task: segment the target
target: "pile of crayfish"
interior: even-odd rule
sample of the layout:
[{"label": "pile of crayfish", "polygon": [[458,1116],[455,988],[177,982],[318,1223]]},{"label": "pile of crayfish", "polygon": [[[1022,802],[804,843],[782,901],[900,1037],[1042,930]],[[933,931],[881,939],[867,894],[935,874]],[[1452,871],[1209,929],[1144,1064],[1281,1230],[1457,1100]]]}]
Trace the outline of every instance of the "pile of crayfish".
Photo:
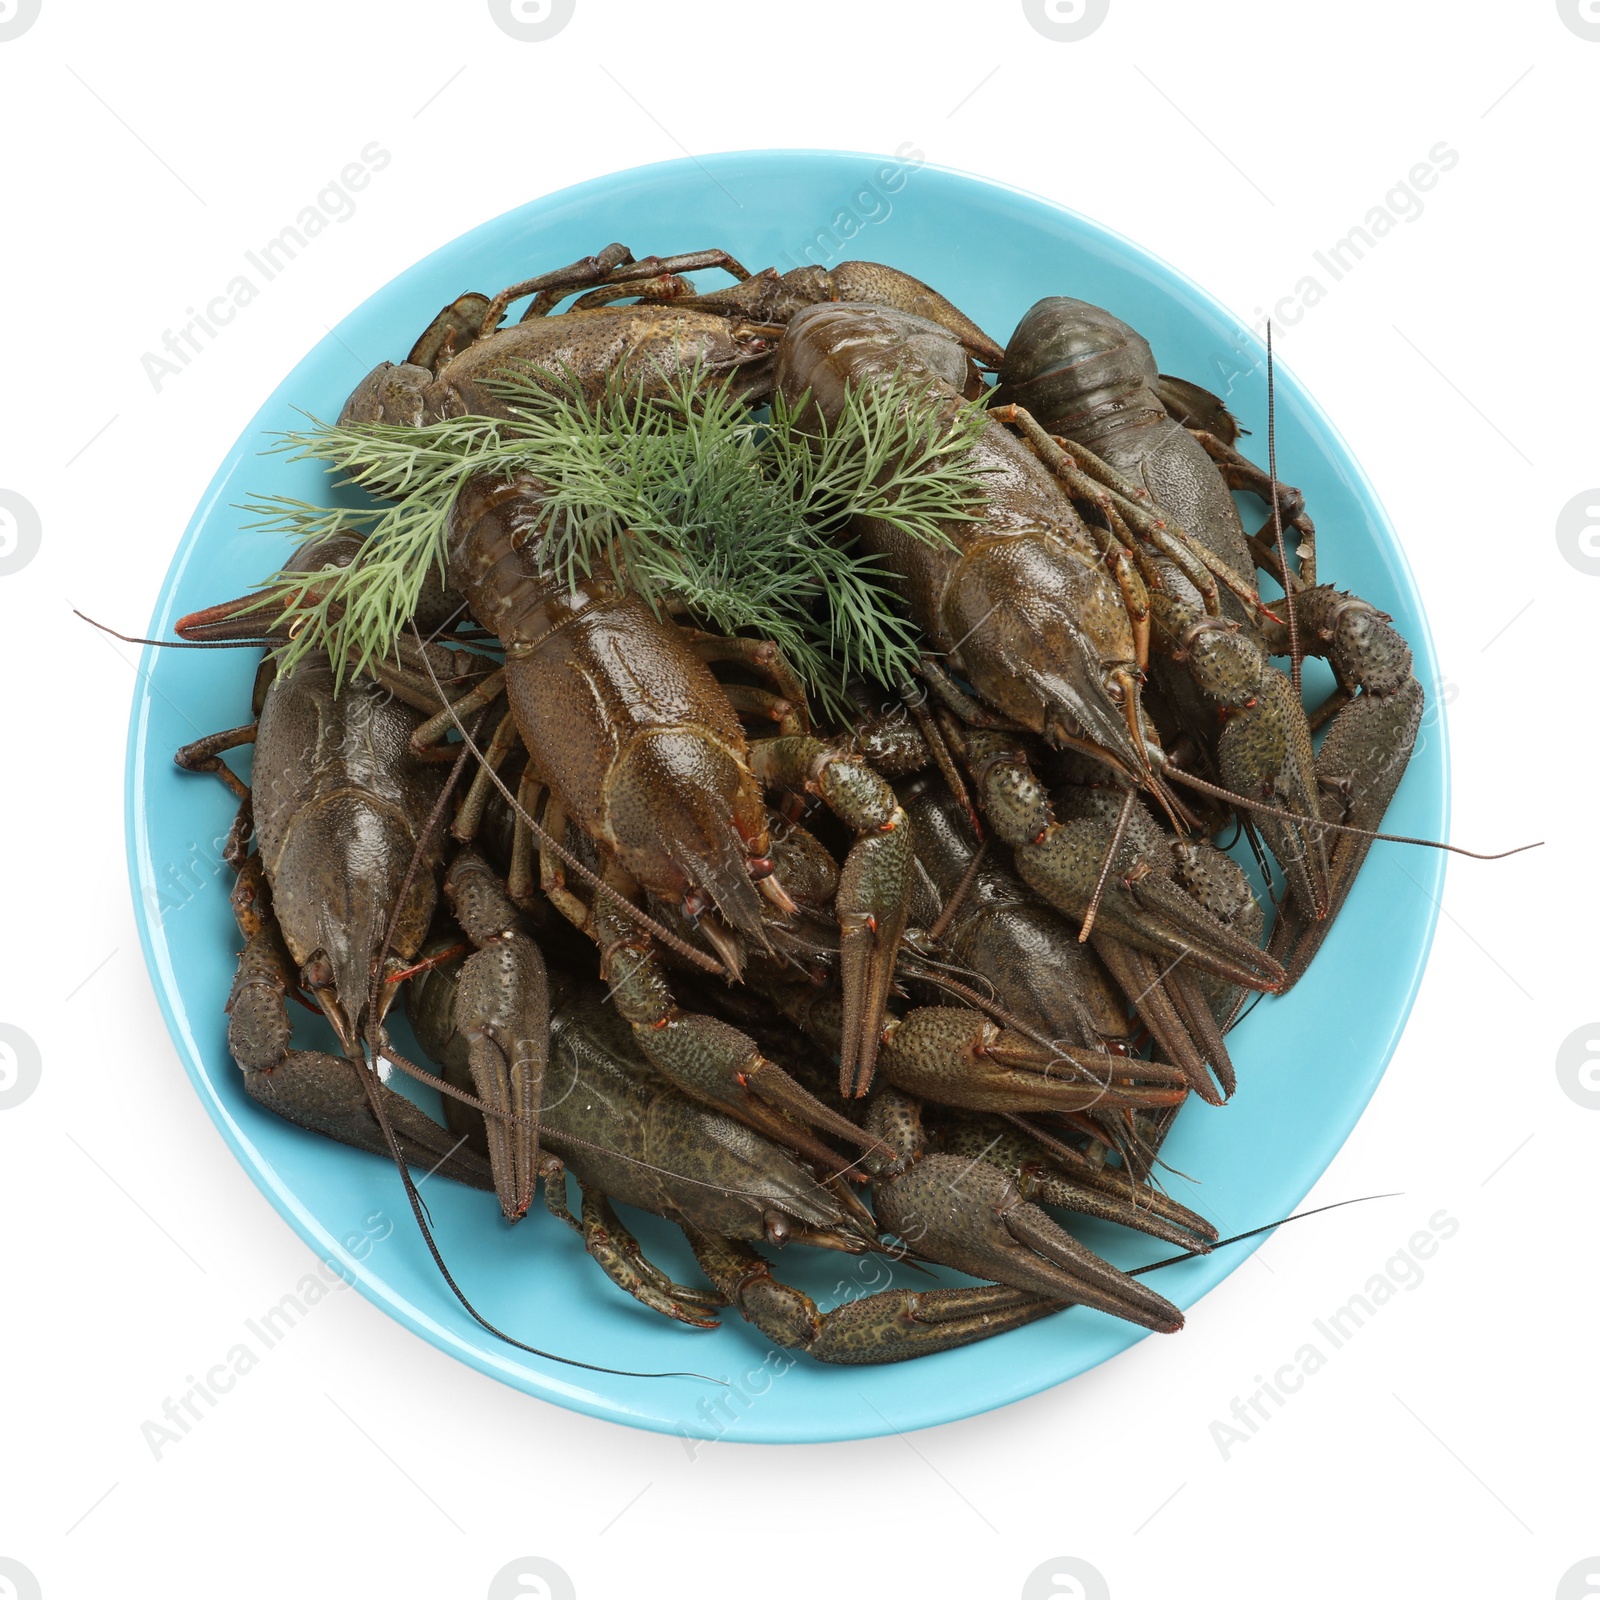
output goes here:
[{"label": "pile of crayfish", "polygon": [[[220,776],[242,801],[227,844],[243,946],[227,1007],[229,1047],[257,1104],[320,1135],[490,1191],[513,1224],[543,1196],[616,1286],[665,1317],[707,1328],[730,1306],[775,1343],[836,1364],[894,1361],[955,1348],[1078,1305],[1170,1333],[1184,1321],[1177,1306],[1084,1246],[1058,1220],[1072,1212],[1203,1253],[1217,1232],[1155,1179],[1163,1139],[1188,1095],[1219,1105],[1236,1089],[1226,1035],[1254,994],[1284,994],[1307,969],[1343,904],[1410,757],[1424,707],[1409,648],[1379,609],[1317,580],[1316,534],[1301,495],[1246,459],[1223,401],[1159,370],[1147,340],[1109,311],[1060,295],[1039,301],[1002,348],[940,293],[895,268],[866,262],[751,274],[721,250],[643,260],[618,245],[566,268],[447,305],[400,364],[383,363],[348,398],[340,425],[395,436],[448,418],[505,417],[508,372],[595,396],[622,383],[641,409],[691,381],[785,413],[822,439],[855,395],[890,385],[971,424],[962,451],[975,499],[933,539],[910,538],[894,516],[857,516],[839,534],[878,562],[919,645],[915,674],[823,707],[771,640],[718,631],[687,607],[649,603],[605,562],[581,572],[543,559],[557,486],[534,470],[463,475],[435,564],[386,649],[356,661],[297,638],[310,596],[326,598],[363,547],[359,530],[303,544],[278,585],[182,618],[182,640],[266,645],[251,721],[180,750],[179,766]],[[978,1285],[886,1290],[826,1310],[774,1275],[769,1254],[796,1244],[953,1267]],[[706,1282],[677,1283],[648,1259],[614,1208],[620,1201],[681,1225]],[[287,1000],[319,1008],[334,1034],[327,1051],[293,1048]],[[1335,690],[1308,714],[1299,684],[1306,655],[1331,665]],[[389,1086],[392,1067],[440,1091],[443,1123]],[[385,1024],[400,996],[430,1066],[406,1059]],[[1215,840],[1247,838],[1271,892],[1265,894]],[[1234,490],[1261,502],[1261,529],[1247,532]],[[248,787],[222,756],[254,742]],[[686,275],[715,268],[735,281],[708,293]]]}]

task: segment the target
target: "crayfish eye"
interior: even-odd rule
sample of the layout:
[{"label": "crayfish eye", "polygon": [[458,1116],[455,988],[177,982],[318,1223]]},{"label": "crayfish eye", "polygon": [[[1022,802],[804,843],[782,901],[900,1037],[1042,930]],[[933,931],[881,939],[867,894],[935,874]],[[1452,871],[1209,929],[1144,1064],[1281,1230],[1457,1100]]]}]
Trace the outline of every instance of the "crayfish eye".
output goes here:
[{"label": "crayfish eye", "polygon": [[748,865],[749,876],[752,880],[759,881],[771,875],[775,869],[775,863],[772,858],[763,856],[749,858]]}]

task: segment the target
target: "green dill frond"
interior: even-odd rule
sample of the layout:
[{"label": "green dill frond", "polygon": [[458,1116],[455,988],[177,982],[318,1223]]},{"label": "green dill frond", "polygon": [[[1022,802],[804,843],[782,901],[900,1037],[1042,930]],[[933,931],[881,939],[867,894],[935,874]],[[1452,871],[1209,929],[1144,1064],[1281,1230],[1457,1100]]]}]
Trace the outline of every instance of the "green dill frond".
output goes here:
[{"label": "green dill frond", "polygon": [[602,570],[657,609],[680,603],[709,629],[767,637],[781,648],[814,693],[834,708],[843,707],[843,685],[853,674],[894,685],[915,666],[918,633],[898,609],[888,573],[855,546],[848,527],[854,517],[874,517],[923,542],[949,542],[943,524],[977,516],[983,495],[969,452],[983,421],[980,406],[955,407],[903,384],[851,390],[836,424],[800,432],[797,408],[775,405],[770,421],[758,421],[730,387],[692,371],[647,404],[633,390],[612,386],[593,401],[567,376],[512,370],[493,382],[510,416],[451,418],[419,427],[318,423],[280,437],[274,452],[326,462],[330,472],[385,502],[367,508],[326,508],[275,496],[251,502],[256,522],[308,541],[357,532],[363,541],[347,568],[328,569],[309,585],[304,571],[280,571],[267,581],[264,598],[286,603],[293,630],[285,664],[318,647],[358,672],[392,651],[433,565],[444,574],[449,508],[475,475],[532,473],[547,489],[540,567],[568,585]]}]

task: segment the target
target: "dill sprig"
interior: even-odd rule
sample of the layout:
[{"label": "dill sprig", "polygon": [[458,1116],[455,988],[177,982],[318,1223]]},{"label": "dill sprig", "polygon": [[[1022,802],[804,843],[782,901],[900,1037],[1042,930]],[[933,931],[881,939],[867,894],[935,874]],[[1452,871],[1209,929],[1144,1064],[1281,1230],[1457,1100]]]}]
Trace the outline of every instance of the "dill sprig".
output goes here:
[{"label": "dill sprig", "polygon": [[318,647],[358,672],[392,651],[433,565],[444,574],[449,510],[466,481],[480,474],[533,474],[548,490],[539,551],[540,567],[570,585],[603,569],[658,610],[679,603],[710,629],[766,637],[779,646],[819,699],[838,709],[852,674],[893,685],[906,678],[917,657],[917,632],[897,607],[886,570],[856,548],[849,526],[854,517],[878,518],[921,542],[949,542],[943,523],[975,517],[983,494],[969,451],[982,422],[980,406],[953,406],[906,383],[851,389],[835,424],[798,426],[799,410],[775,401],[770,418],[760,422],[730,388],[691,371],[647,404],[635,389],[612,386],[591,401],[572,380],[513,369],[494,382],[510,416],[449,418],[419,427],[319,423],[281,436],[274,449],[295,460],[314,459],[385,504],[330,508],[280,496],[257,498],[254,524],[313,540],[356,531],[364,540],[349,566],[315,575],[282,570],[267,581],[261,603],[284,603],[293,626],[287,663]]}]

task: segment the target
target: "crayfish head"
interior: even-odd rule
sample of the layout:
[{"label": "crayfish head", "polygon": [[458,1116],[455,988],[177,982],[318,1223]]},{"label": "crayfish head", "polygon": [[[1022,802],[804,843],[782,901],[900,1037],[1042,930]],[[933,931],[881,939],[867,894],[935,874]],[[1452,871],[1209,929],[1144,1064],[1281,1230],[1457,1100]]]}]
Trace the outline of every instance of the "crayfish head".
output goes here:
[{"label": "crayfish head", "polygon": [[1149,764],[1144,744],[1154,737],[1142,715],[1137,653],[1126,609],[1111,578],[1060,537],[1043,536],[979,541],[963,557],[945,592],[940,619],[951,641],[951,660],[989,705],[1028,728],[1046,734],[1065,721],[1138,772]]},{"label": "crayfish head", "polygon": [[701,730],[649,729],[630,743],[606,784],[606,828],[621,865],[645,888],[665,900],[713,908],[731,928],[767,949],[762,897],[753,874],[768,871],[769,837],[766,812],[759,784],[739,753]]},{"label": "crayfish head", "polygon": [[[360,1058],[362,1037],[382,1018],[368,1016],[370,991],[415,844],[387,813],[363,797],[344,794],[323,803],[299,819],[274,872],[273,902],[288,949],[300,968],[303,982],[326,1015],[347,1057]],[[404,961],[416,953],[425,937],[437,894],[432,862],[414,874],[397,918],[390,954]],[[395,986],[380,984],[382,1012],[397,992]]]}]

